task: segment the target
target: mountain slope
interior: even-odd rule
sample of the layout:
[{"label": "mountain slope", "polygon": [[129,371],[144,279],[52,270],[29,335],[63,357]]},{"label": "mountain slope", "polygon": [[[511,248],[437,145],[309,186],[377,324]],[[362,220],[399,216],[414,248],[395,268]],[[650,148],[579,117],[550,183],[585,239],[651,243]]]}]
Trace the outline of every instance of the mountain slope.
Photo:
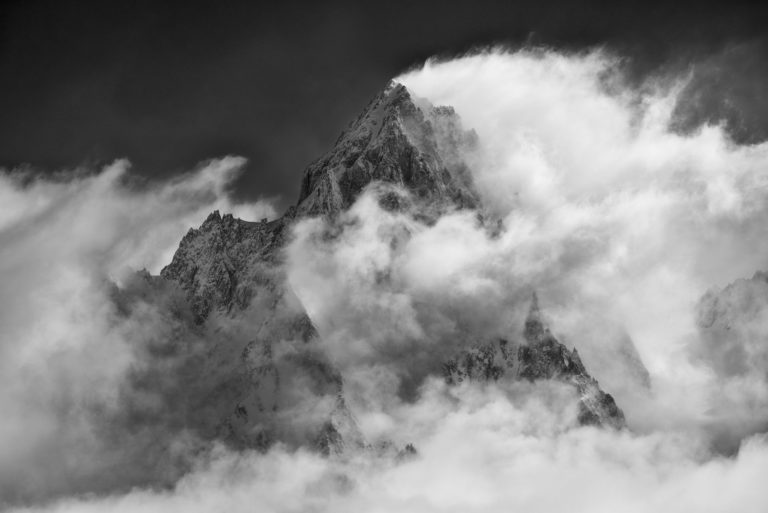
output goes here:
[{"label": "mountain slope", "polygon": [[330,152],[306,169],[302,182],[297,207],[300,216],[335,214],[349,207],[368,184],[377,181],[403,186],[416,198],[439,210],[451,203],[456,206],[469,208],[478,206],[479,200],[472,187],[470,175],[458,156],[459,151],[472,146],[476,138],[473,132],[464,132],[453,109],[446,107],[433,107],[425,102],[419,107],[404,86],[392,82],[387,88],[374,98],[364,111],[340,137]]},{"label": "mountain slope", "polygon": [[[124,394],[136,407],[136,416],[151,426],[155,410],[149,411],[134,397],[160,380],[177,384],[152,390],[153,404],[164,404],[162,426],[176,425],[175,432],[191,433],[201,440],[221,440],[233,446],[265,449],[278,441],[294,447],[309,446],[329,455],[341,455],[369,447],[346,402],[342,376],[323,353],[315,327],[286,281],[283,253],[295,223],[309,216],[323,216],[330,224],[371,185],[383,183],[390,186],[377,190],[382,207],[401,210],[426,223],[453,209],[482,209],[462,154],[471,151],[477,137],[464,129],[451,107],[436,107],[412,97],[402,85],[391,83],[342,134],[332,150],[305,170],[297,204],[278,220],[250,222],[213,212],[199,228],[188,231],[170,263],[157,277],[140,276],[133,285],[115,293],[127,315],[134,315],[149,305],[161,312],[170,307],[166,297],[184,297],[185,306],[172,303],[182,314],[161,314],[174,319],[172,332],[161,342],[153,341],[160,349],[144,356]],[[555,379],[573,384],[581,396],[582,422],[621,427],[624,418],[610,396],[602,392],[586,371],[575,351],[571,352],[554,339],[533,309],[526,324],[525,339],[511,356],[508,347],[500,345],[493,350],[503,355],[497,371],[514,379]],[[466,355],[462,363],[452,363],[455,376],[474,376],[481,363],[469,370]],[[489,378],[497,379],[495,363],[486,369]]]},{"label": "mountain slope", "polygon": [[443,373],[448,384],[457,384],[465,381],[532,380],[556,380],[574,386],[579,398],[579,409],[578,420],[581,424],[608,426],[616,428],[625,427],[624,415],[611,396],[600,389],[598,383],[586,370],[576,350],[569,350],[554,337],[543,319],[538,303],[538,297],[534,294],[529,312],[524,325],[524,339],[520,344],[503,339],[474,346],[444,364]]},{"label": "mountain slope", "polygon": [[[182,240],[170,264],[161,271],[161,278],[179,286],[185,294],[196,324],[206,327],[217,326],[220,334],[210,336],[211,346],[204,357],[197,359],[198,372],[211,376],[206,409],[213,418],[192,423],[195,427],[216,423],[216,429],[198,429],[208,437],[220,438],[239,446],[265,447],[277,440],[302,445],[314,445],[324,453],[338,454],[349,448],[365,446],[364,440],[344,400],[342,378],[319,351],[316,330],[284,279],[282,251],[288,241],[292,224],[302,217],[318,215],[333,216],[350,205],[368,184],[382,181],[403,187],[418,200],[421,212],[476,205],[477,199],[465,168],[454,156],[444,160],[437,151],[445,139],[456,145],[470,144],[473,136],[462,131],[453,109],[436,109],[424,104],[427,115],[416,105],[403,85],[390,84],[368,107],[340,138],[333,150],[306,170],[297,206],[275,221],[248,222],[214,211],[198,229],[191,229]],[[280,397],[306,397],[308,404],[280,402]],[[303,434],[296,434],[295,425],[305,425]],[[302,408],[312,411],[310,420]],[[312,383],[305,388],[305,377]]]}]

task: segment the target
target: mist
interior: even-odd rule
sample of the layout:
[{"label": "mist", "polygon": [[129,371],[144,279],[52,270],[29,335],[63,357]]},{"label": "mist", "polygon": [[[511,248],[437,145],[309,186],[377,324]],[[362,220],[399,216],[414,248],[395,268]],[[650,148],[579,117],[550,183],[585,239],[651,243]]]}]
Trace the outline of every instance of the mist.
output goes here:
[{"label": "mist", "polygon": [[158,314],[121,317],[112,298],[114,284],[129,281],[135,272],[143,268],[156,272],[169,260],[179,239],[193,225],[198,225],[213,208],[232,210],[249,219],[275,215],[269,202],[238,205],[229,200],[226,186],[242,171],[243,159],[226,158],[201,165],[198,169],[165,183],[139,183],[130,174],[128,161],[119,161],[101,170],[66,170],[52,178],[27,170],[5,171],[0,177],[0,274],[4,283],[0,293],[2,335],[0,339],[0,405],[5,413],[0,432],[4,443],[0,455],[0,496],[6,501],[21,495],[67,491],[93,481],[108,468],[121,465],[122,451],[106,450],[100,419],[121,408],[120,389],[129,371],[137,365],[139,346],[130,342],[162,334],[168,323]]},{"label": "mist", "polygon": [[[432,60],[395,78],[422,101],[454,107],[465,128],[476,131],[478,144],[462,154],[485,208],[482,212],[455,210],[431,222],[415,219],[407,211],[384,209],[377,199],[384,185],[373,184],[340,217],[298,220],[284,254],[287,282],[319,331],[321,347],[343,376],[347,400],[370,444],[414,444],[417,453],[407,458],[379,458],[371,451],[343,457],[328,457],[278,444],[265,453],[180,441],[178,451],[190,470],[166,487],[109,488],[89,496],[61,475],[76,469],[86,475],[121,463],[120,455],[105,454],[91,412],[121,407],[118,392],[137,356],[129,341],[162,333],[164,318],[115,320],[108,283],[127,288],[133,271],[145,268],[155,275],[169,261],[180,238],[215,208],[252,221],[276,215],[269,201],[235,204],[228,188],[245,163],[234,156],[216,160],[167,183],[133,183],[125,161],[96,172],[67,172],[50,179],[25,171],[4,172],[0,181],[0,317],[1,405],[8,414],[1,428],[0,491],[61,480],[52,492],[13,511],[542,511],[764,511],[768,505],[763,483],[768,467],[768,379],[764,322],[768,293],[758,284],[746,297],[735,293],[716,306],[734,313],[720,333],[701,320],[709,299],[730,283],[766,268],[768,253],[768,142],[738,143],[725,123],[691,122],[693,108],[690,70],[671,70],[636,81],[625,76],[622,59],[605,50],[569,54],[547,49],[511,50],[496,48],[445,60]],[[627,416],[627,430],[579,426],[573,389],[555,382],[467,383],[451,388],[438,377],[442,363],[459,349],[491,337],[519,338],[534,290],[558,339],[579,351],[589,372],[612,394]]]}]

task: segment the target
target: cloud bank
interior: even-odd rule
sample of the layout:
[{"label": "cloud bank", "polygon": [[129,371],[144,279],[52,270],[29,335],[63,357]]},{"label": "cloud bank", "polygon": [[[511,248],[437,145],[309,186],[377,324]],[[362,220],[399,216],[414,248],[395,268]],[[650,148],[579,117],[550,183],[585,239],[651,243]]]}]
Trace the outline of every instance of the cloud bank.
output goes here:
[{"label": "cloud bank", "polygon": [[[768,374],[762,365],[732,365],[696,314],[702,295],[764,267],[768,253],[767,215],[768,144],[737,144],[723,125],[702,125],[684,132],[674,129],[690,76],[656,76],[639,85],[623,79],[621,60],[604,52],[566,54],[545,50],[494,50],[444,61],[432,61],[397,78],[417,97],[454,107],[465,125],[478,133],[478,147],[464,156],[491,218],[500,220],[499,229],[488,229],[474,212],[453,212],[428,225],[380,207],[372,188],[334,224],[319,218],[299,222],[286,252],[288,281],[320,332],[324,349],[343,374],[349,401],[368,440],[415,444],[419,454],[401,461],[362,454],[339,460],[277,446],[265,455],[213,447],[197,456],[181,446],[194,469],[168,489],[139,488],[82,497],[63,479],[54,499],[18,511],[564,511],[766,511],[768,496],[762,486],[768,466],[768,444],[763,434],[768,417]],[[123,324],[116,329],[101,284],[107,276],[119,281],[123,267],[158,269],[167,261],[180,236],[215,207],[255,219],[274,215],[267,204],[232,206],[226,187],[242,161],[224,158],[170,183],[137,188],[126,179],[125,164],[118,163],[96,175],[66,175],[54,181],[5,173],[0,184],[0,274],[7,284],[2,290],[2,404],[12,420],[2,425],[3,447],[0,481],[8,492],[87,466],[99,457],[85,410],[117,404],[114,394],[135,356],[125,344],[137,327]],[[619,432],[577,426],[573,390],[552,383],[446,386],[430,375],[459,347],[487,336],[519,336],[532,290],[537,290],[559,338],[582,353],[587,367],[626,412],[630,429]],[[730,344],[743,345],[748,355],[765,355],[760,319],[766,302],[757,301]],[[644,382],[640,361],[647,367],[649,384]]]},{"label": "cloud bank", "polygon": [[176,244],[190,226],[198,225],[213,208],[233,210],[248,219],[275,216],[269,203],[237,205],[228,199],[227,186],[242,169],[243,159],[227,158],[204,164],[199,169],[162,184],[136,184],[123,160],[95,173],[77,169],[48,178],[28,170],[6,171],[0,175],[0,274],[4,283],[0,293],[0,407],[4,412],[0,435],[5,442],[0,453],[0,496],[7,501],[17,496],[63,490],[110,466],[120,465],[121,454],[103,450],[95,418],[120,407],[120,386],[136,361],[136,346],[130,342],[145,336],[141,330],[160,332],[160,320],[146,315],[143,326],[140,319],[119,317],[111,297],[111,282],[120,283],[143,267],[155,272],[169,260]]},{"label": "cloud bank", "polygon": [[[220,452],[180,481],[173,490],[162,492],[145,490],[109,497],[63,500],[48,508],[25,511],[83,512],[110,510],[119,512],[296,511],[401,511],[412,512],[465,511],[519,511],[548,512],[567,508],[571,511],[728,511],[761,512],[766,504],[761,485],[768,466],[768,448],[762,439],[748,440],[736,458],[708,458],[705,451],[687,438],[662,435],[638,436],[589,428],[569,429],[569,414],[556,415],[528,390],[504,390],[493,387],[479,391],[466,388],[446,392],[436,385],[425,392],[425,398],[400,412],[420,449],[418,457],[396,465],[386,460],[361,458],[341,463],[301,451],[290,453],[277,449],[265,454]],[[555,400],[565,390],[548,390]]]},{"label": "cloud bank", "polygon": [[[379,388],[413,380],[469,339],[519,333],[532,290],[538,290],[561,338],[581,351],[588,368],[618,400],[635,430],[680,429],[726,437],[731,451],[748,432],[745,420],[756,429],[768,420],[765,370],[752,368],[737,376],[717,375],[712,366],[693,356],[704,342],[695,307],[707,290],[751,274],[766,264],[768,227],[765,223],[768,170],[768,144],[735,144],[724,126],[705,125],[685,134],[673,129],[689,76],[651,77],[638,86],[623,79],[620,60],[603,52],[569,55],[539,50],[509,52],[497,50],[446,61],[433,61],[398,78],[412,93],[438,105],[453,105],[466,127],[478,132],[478,149],[464,156],[490,215],[501,219],[503,228],[497,235],[482,227],[474,213],[456,212],[428,226],[379,207],[372,192],[351,208],[332,238],[323,233],[324,221],[315,220],[299,225],[290,255],[292,284],[315,320],[332,355],[353,374],[362,366],[378,367]],[[637,359],[647,366],[653,386],[647,390]]]}]

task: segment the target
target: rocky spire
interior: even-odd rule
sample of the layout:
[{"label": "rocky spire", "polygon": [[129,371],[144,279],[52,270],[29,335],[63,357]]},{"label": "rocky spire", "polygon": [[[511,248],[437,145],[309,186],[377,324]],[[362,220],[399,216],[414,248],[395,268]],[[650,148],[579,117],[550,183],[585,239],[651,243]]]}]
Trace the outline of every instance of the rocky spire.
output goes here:
[{"label": "rocky spire", "polygon": [[428,203],[451,203],[459,207],[477,206],[478,198],[472,186],[470,176],[460,157],[463,148],[472,146],[476,138],[473,132],[464,131],[454,109],[445,107],[435,107],[423,100],[416,100],[402,84],[393,82],[373,99],[357,119],[341,134],[332,150],[305,170],[296,209],[299,216],[333,215],[349,207],[370,182],[381,182],[403,187],[415,197]]},{"label": "rocky spire", "polygon": [[[213,212],[200,228],[188,231],[169,265],[160,272],[164,282],[175,282],[185,294],[196,325],[180,331],[180,341],[199,333],[206,333],[205,358],[195,358],[192,376],[207,376],[193,396],[194,404],[201,405],[198,431],[237,446],[264,448],[275,442],[310,444],[329,456],[367,445],[343,397],[342,377],[325,356],[311,321],[286,284],[282,257],[293,223],[305,216],[333,216],[349,208],[373,181],[404,199],[402,203],[414,215],[436,217],[448,209],[480,206],[462,157],[476,141],[473,133],[465,131],[452,107],[435,107],[412,96],[402,84],[392,83],[377,96],[338,139],[333,149],[305,170],[297,206],[280,219],[254,223]],[[514,352],[511,345],[482,347],[448,368],[458,379],[556,379],[574,384],[582,398],[583,423],[622,425],[623,414],[587,373],[577,355],[558,342],[546,326],[534,292],[524,328],[525,343]],[[285,378],[301,375],[312,383],[312,404],[320,405],[312,413],[318,422],[306,427],[292,387],[302,382]],[[255,327],[252,333],[226,332],[226,326]],[[400,203],[379,195],[381,206],[400,208]]]},{"label": "rocky spire", "polygon": [[556,380],[574,387],[579,397],[579,407],[577,420],[580,424],[622,428],[626,425],[624,416],[611,395],[604,392],[596,381],[588,372],[575,348],[570,350],[552,334],[544,321],[536,292],[532,296],[528,314],[524,324],[524,342],[517,347],[517,351],[509,350],[515,346],[504,339],[478,344],[468,348],[443,364],[443,375],[449,386],[468,381],[526,380],[532,382],[543,380]]}]

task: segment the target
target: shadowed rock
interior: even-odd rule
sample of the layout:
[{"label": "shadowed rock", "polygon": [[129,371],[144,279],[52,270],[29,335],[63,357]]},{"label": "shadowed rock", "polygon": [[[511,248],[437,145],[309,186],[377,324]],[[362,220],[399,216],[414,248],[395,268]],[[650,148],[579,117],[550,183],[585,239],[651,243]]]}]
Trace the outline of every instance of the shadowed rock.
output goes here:
[{"label": "shadowed rock", "polygon": [[378,181],[402,186],[426,207],[431,207],[439,211],[449,206],[470,208],[478,206],[479,200],[472,186],[470,174],[458,154],[475,144],[476,136],[473,132],[464,132],[452,107],[434,107],[421,100],[421,109],[405,87],[394,82],[370,102],[363,112],[339,138],[330,152],[307,168],[302,181],[297,210],[299,216],[333,215],[349,207],[368,184]]},{"label": "shadowed rock", "polygon": [[579,409],[578,420],[581,424],[606,426],[620,428],[625,426],[624,416],[611,395],[604,392],[600,389],[597,381],[589,375],[575,349],[569,350],[553,336],[543,318],[536,296],[534,292],[529,312],[524,324],[523,337],[524,343],[518,345],[516,352],[513,344],[504,339],[478,345],[464,351],[457,357],[447,362],[443,368],[444,376],[448,384],[456,384],[466,381],[497,381],[501,379],[534,381],[541,380],[556,380],[570,384],[575,388],[579,397]]},{"label": "shadowed rock", "polygon": [[[462,156],[476,145],[476,134],[465,130],[451,107],[435,107],[414,97],[401,85],[393,83],[377,95],[337,141],[333,149],[305,170],[297,204],[278,220],[250,222],[213,212],[200,227],[186,233],[171,261],[157,277],[143,274],[114,295],[121,315],[128,318],[156,311],[152,320],[162,326],[162,337],[135,338],[140,364],[133,372],[121,396],[128,408],[112,424],[129,426],[135,436],[138,459],[154,456],[137,467],[144,469],[131,483],[158,479],[151,469],[171,451],[174,439],[183,434],[199,441],[221,440],[234,448],[266,449],[278,441],[292,447],[311,447],[331,457],[370,448],[346,402],[342,376],[323,353],[312,321],[286,282],[283,253],[295,222],[310,216],[323,216],[331,223],[365,191],[371,189],[384,209],[401,211],[423,221],[434,220],[445,212],[463,208],[482,209]],[[453,384],[464,380],[555,379],[573,384],[581,395],[581,422],[620,426],[624,418],[609,395],[603,393],[585,370],[575,350],[570,352],[549,333],[535,301],[524,329],[525,344],[512,344],[503,340],[471,349],[445,365],[446,377]],[[411,457],[417,452],[412,446],[400,451],[387,441],[381,453]],[[117,429],[111,430],[116,440],[124,435]]]},{"label": "shadowed rock", "polygon": [[[329,404],[315,420],[317,435],[312,443],[325,454],[338,454],[346,448],[366,445],[343,398],[342,380],[318,350],[314,326],[285,281],[282,250],[288,243],[293,222],[302,217],[320,215],[331,217],[350,206],[368,185],[379,183],[393,185],[396,189],[383,188],[380,201],[384,208],[399,210],[416,206],[417,212],[437,214],[448,209],[477,206],[478,200],[459,154],[474,143],[474,133],[463,131],[453,108],[434,107],[423,101],[417,106],[404,86],[392,83],[379,94],[341,136],[330,153],[306,169],[296,207],[275,221],[249,222],[213,212],[199,228],[188,231],[169,265],[161,271],[161,277],[175,283],[184,291],[197,324],[206,326],[249,325],[254,332],[223,343],[213,343],[201,371],[222,376],[205,395],[222,406],[208,409],[218,420],[214,436],[237,446],[264,448],[276,440],[286,441],[285,410],[298,414],[295,405],[281,405],[276,398],[291,396],[291,382],[284,375],[308,375],[314,384],[311,394],[316,404]],[[296,346],[297,339],[308,347]]]},{"label": "shadowed rock", "polygon": [[198,229],[190,229],[181,242],[171,263],[160,272],[163,278],[177,282],[187,293],[198,323],[204,321],[213,310],[228,312],[241,310],[247,307],[258,293],[279,295],[278,287],[282,277],[279,266],[280,252],[286,240],[290,219],[285,217],[271,222],[249,222],[234,218],[231,214],[221,215],[215,210]]}]

